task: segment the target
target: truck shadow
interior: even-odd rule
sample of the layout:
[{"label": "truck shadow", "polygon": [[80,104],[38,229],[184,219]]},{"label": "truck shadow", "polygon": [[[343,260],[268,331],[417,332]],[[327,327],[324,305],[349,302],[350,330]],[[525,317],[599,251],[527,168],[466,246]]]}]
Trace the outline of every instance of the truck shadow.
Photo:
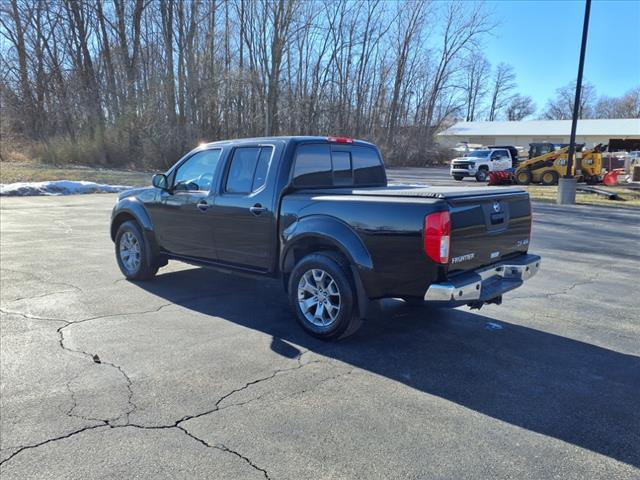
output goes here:
[{"label": "truck shadow", "polygon": [[[399,382],[508,423],[582,447],[640,468],[640,358],[515,324],[494,321],[480,314],[462,310],[438,310],[388,305],[379,317],[367,321],[356,335],[342,341],[331,343],[322,342],[305,334],[296,323],[279,283],[275,281],[224,275],[204,269],[190,269],[159,275],[154,281],[137,284],[142,288],[183,307],[271,335],[273,351],[292,359],[300,353],[298,346]],[[228,292],[225,296],[210,297],[215,292]]]}]

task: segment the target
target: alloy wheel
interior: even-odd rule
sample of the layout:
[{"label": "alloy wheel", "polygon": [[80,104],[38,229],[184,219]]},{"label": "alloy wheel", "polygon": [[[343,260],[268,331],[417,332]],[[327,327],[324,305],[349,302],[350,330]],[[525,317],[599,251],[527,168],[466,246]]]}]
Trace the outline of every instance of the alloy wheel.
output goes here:
[{"label": "alloy wheel", "polygon": [[329,273],[321,269],[315,269],[307,270],[300,279],[298,286],[298,303],[301,310],[307,320],[314,325],[321,327],[326,327],[335,322],[340,312],[341,300],[340,290],[336,282]]},{"label": "alloy wheel", "polygon": [[127,231],[121,235],[119,246],[119,253],[122,263],[127,270],[132,273],[136,272],[139,268],[141,260],[140,249],[140,243],[135,235],[131,231]]}]

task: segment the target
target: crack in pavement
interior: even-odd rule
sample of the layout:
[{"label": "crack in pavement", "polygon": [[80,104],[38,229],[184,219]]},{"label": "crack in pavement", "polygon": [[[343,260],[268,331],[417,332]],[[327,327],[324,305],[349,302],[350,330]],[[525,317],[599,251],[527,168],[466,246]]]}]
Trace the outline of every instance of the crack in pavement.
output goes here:
[{"label": "crack in pavement", "polygon": [[575,282],[561,290],[561,291],[542,294],[522,295],[510,296],[508,300],[520,299],[543,298],[549,298],[555,296],[564,295],[575,288],[579,286],[587,285],[596,281],[601,274],[597,274],[586,280]]},{"label": "crack in pavement", "polygon": [[[339,374],[324,378],[308,388],[292,392],[291,394],[281,398],[280,401],[313,391],[321,385],[330,381],[353,374],[358,369],[351,369],[346,372],[340,373]],[[210,413],[212,413],[234,407],[244,406],[264,398],[267,394],[263,394],[245,401],[230,404],[219,408]],[[315,361],[308,364],[315,363],[332,363],[325,361]]]},{"label": "crack in pavement", "polygon": [[181,423],[190,420],[202,417],[220,410],[220,405],[223,401],[236,393],[245,390],[251,386],[273,379],[277,375],[299,369],[306,365],[319,362],[319,361],[310,362],[307,364],[301,364],[300,358],[306,351],[297,356],[298,365],[290,368],[276,370],[270,375],[247,382],[242,386],[232,390],[218,399],[212,409],[192,415],[187,415],[175,422],[174,426],[177,426]]},{"label": "crack in pavement", "polygon": [[[100,359],[101,360],[99,365],[105,365],[113,368],[119,371],[122,376],[124,377],[128,394],[127,402],[129,406],[128,410],[114,420],[118,420],[124,416],[126,419],[126,423],[129,423],[130,414],[134,412],[137,408],[137,406],[133,401],[133,394],[132,381],[122,367],[114,363]],[[83,355],[89,358],[91,362],[94,362],[94,354],[81,350],[72,349],[64,344],[64,336],[63,329],[74,323],[69,323],[57,329],[59,336],[59,344],[62,349],[74,353]],[[101,420],[108,424],[111,419],[107,420]]]},{"label": "crack in pavement", "polygon": [[228,295],[230,292],[220,292],[204,295],[194,295],[178,299],[172,302],[168,302],[160,305],[154,308],[140,311],[123,312],[112,314],[108,314],[91,317],[73,321],[61,320],[69,324],[68,326],[108,318],[133,315],[144,315],[152,313],[156,313],[165,308],[172,306],[182,307],[185,308],[182,303],[191,301],[192,300],[197,300],[213,298]]},{"label": "crack in pavement", "polygon": [[57,294],[66,293],[72,293],[77,291],[75,290],[58,290],[60,291],[55,291],[41,294],[33,296],[25,296],[12,299],[7,301],[7,303],[12,303],[17,302],[23,300],[31,300],[45,297]]},{"label": "crack in pavement", "polygon": [[0,462],[0,466],[4,465],[10,460],[20,453],[24,451],[37,448],[47,444],[70,438],[86,431],[102,428],[108,428],[113,429],[131,427],[141,429],[176,429],[208,448],[213,448],[222,451],[226,453],[230,453],[241,459],[254,469],[261,472],[267,480],[271,480],[271,478],[266,470],[256,465],[252,460],[238,452],[229,448],[223,444],[210,445],[209,443],[191,433],[185,428],[180,426],[158,427],[145,427],[131,424],[121,425],[113,425],[104,421],[97,425],[87,426],[60,436],[51,438],[36,444],[23,446],[13,447],[18,449],[6,458]]},{"label": "crack in pavement", "polygon": [[[262,472],[265,478],[271,480],[267,470],[258,466],[249,458],[223,444],[212,445],[192,433],[185,427],[179,424],[185,421],[201,417],[232,406],[238,406],[248,402],[234,404],[221,408],[220,403],[231,396],[252,386],[273,379],[278,375],[296,371],[309,365],[320,363],[331,363],[324,360],[315,360],[302,364],[302,356],[310,351],[306,350],[298,355],[296,366],[288,368],[278,369],[267,376],[247,382],[243,386],[236,388],[221,396],[216,402],[214,408],[200,413],[185,416],[170,425],[149,426],[130,423],[129,416],[134,410],[126,413],[126,423],[121,425],[114,425],[111,419],[100,419],[80,416],[72,413],[76,405],[75,396],[68,384],[76,378],[70,380],[67,385],[74,405],[65,413],[70,416],[82,418],[88,421],[99,421],[99,424],[82,428],[61,436],[55,437],[33,445],[19,446],[17,450],[4,460],[0,464],[4,464],[21,452],[26,450],[35,448],[49,443],[68,438],[85,431],[101,427],[118,428],[129,427],[148,430],[161,430],[178,429],[190,437],[209,448],[214,448],[235,455],[256,470]],[[352,373],[351,371],[323,379],[311,388],[302,391],[309,391],[327,381]],[[118,369],[130,381],[129,376],[117,365],[102,361],[106,364]],[[62,346],[66,350],[89,356],[87,352],[75,350]],[[129,397],[130,405],[136,406]],[[294,395],[302,393],[296,391]],[[261,397],[249,400],[254,401]]]},{"label": "crack in pavement", "polygon": [[21,312],[15,311],[11,311],[0,308],[0,313],[7,315],[13,315],[22,317],[28,320],[46,321],[70,324],[67,320],[43,317],[30,314],[26,314]]},{"label": "crack in pavement", "polygon": [[[601,326],[597,325],[592,325],[582,320],[574,318],[570,316],[563,316],[561,321],[565,324],[570,324],[576,327],[576,328],[585,330],[589,332],[601,332]],[[558,319],[557,315],[544,314],[540,312],[532,312],[532,321],[540,321],[541,318],[555,321]],[[614,337],[632,340],[637,340],[636,336],[626,334],[617,330],[610,333]],[[624,314],[618,313],[618,317],[631,321],[635,320],[635,317],[627,316]]]},{"label": "crack in pavement", "polygon": [[69,438],[85,431],[109,426],[105,423],[101,423],[101,424],[85,427],[71,432],[67,434],[56,437],[51,438],[38,443],[32,445],[13,447],[14,448],[18,448],[18,450],[14,452],[4,460],[0,461],[0,466],[6,463],[20,453],[26,450],[33,449],[44,445],[50,443]]},{"label": "crack in pavement", "polygon": [[[141,312],[130,312],[97,316],[70,322],[66,321],[65,325],[59,327],[56,331],[59,336],[59,344],[62,349],[67,351],[85,356],[95,363],[94,354],[83,350],[79,350],[71,348],[65,345],[64,329],[74,325],[95,320],[128,315],[140,315],[158,312],[164,308],[175,305],[172,301],[152,309],[148,309]],[[128,410],[118,417],[114,419],[102,420],[108,423],[119,420],[124,416],[125,424],[129,424],[130,416],[138,408],[133,399],[134,393],[131,379],[121,366],[114,363],[101,359],[99,364],[108,366],[118,370],[124,379],[128,393],[127,402],[129,406]],[[184,298],[181,302],[197,299],[204,298],[200,295]],[[208,296],[217,296],[222,295],[219,293]]]},{"label": "crack in pavement", "polygon": [[[46,283],[50,285],[62,285],[70,288],[74,290],[79,292],[84,293],[84,290],[76,285],[67,282],[61,281],[52,281],[34,273],[15,269],[9,268],[0,268],[0,272],[3,271],[18,273],[29,277],[39,282]],[[27,297],[23,297],[20,299],[29,298]]]},{"label": "crack in pavement", "polygon": [[0,313],[11,314],[21,316],[27,319],[60,322],[67,324],[60,328],[65,328],[71,325],[102,319],[121,316],[136,315],[141,315],[151,313],[155,313],[174,304],[174,303],[169,302],[153,309],[140,311],[128,312],[124,312],[113,314],[109,314],[90,317],[78,320],[71,320],[73,321],[57,318],[51,318],[34,315],[16,311],[9,311],[4,309],[0,309]]},{"label": "crack in pavement", "polygon": [[79,377],[75,377],[69,381],[65,383],[65,386],[70,395],[72,402],[71,407],[66,410],[65,414],[70,417],[79,418],[86,421],[95,421],[108,423],[112,420],[115,420],[120,417],[113,419],[106,419],[108,420],[92,417],[88,417],[81,415],[73,413],[73,412],[78,406],[74,391],[73,390],[70,385],[70,384]]},{"label": "crack in pavement", "polygon": [[179,430],[189,437],[206,447],[216,449],[226,453],[230,453],[241,459],[254,469],[261,472],[267,480],[272,480],[267,471],[267,470],[258,466],[249,458],[235,450],[229,448],[223,444],[218,444],[212,445],[203,439],[195,435],[183,426],[176,425],[166,426],[143,426],[132,424],[116,426],[109,426],[112,428],[118,428],[131,427],[146,430],[148,429],[169,430],[175,429]]},{"label": "crack in pavement", "polygon": [[[90,425],[63,435],[51,438],[32,445],[13,447],[18,449],[1,462],[1,466],[23,451],[36,448],[46,444],[69,438],[85,431],[103,427],[116,428],[130,427],[144,429],[178,429],[205,446],[232,454],[239,458],[256,470],[262,472],[265,478],[270,480],[268,472],[264,469],[258,466],[249,458],[223,444],[211,445],[190,432],[180,423],[208,415],[228,407],[237,406],[254,401],[263,396],[246,401],[220,408],[221,403],[233,395],[262,382],[268,381],[279,375],[298,370],[306,366],[318,363],[332,363],[325,360],[314,360],[302,364],[302,357],[310,350],[305,350],[296,357],[297,363],[294,367],[277,369],[270,374],[248,382],[241,386],[233,389],[220,397],[212,408],[203,412],[184,416],[172,424],[157,426],[147,426],[130,423],[130,415],[135,412],[138,407],[133,400],[133,383],[130,377],[120,365],[101,359],[100,365],[104,365],[117,370],[124,378],[128,394],[127,398],[128,408],[123,414],[113,419],[103,419],[83,416],[75,414],[74,410],[78,406],[75,394],[70,384],[78,377],[68,380],[66,387],[71,397],[72,405],[65,413],[69,417],[80,418],[86,421],[100,422],[96,425]],[[128,312],[91,317],[75,321],[47,318],[23,313],[0,310],[4,313],[18,315],[27,319],[59,322],[65,324],[56,329],[59,346],[64,350],[73,354],[80,355],[94,363],[94,354],[86,351],[72,348],[65,344],[65,329],[76,324],[107,318],[130,315],[139,315],[157,312],[176,303],[170,302],[151,309],[135,312]],[[215,294],[193,296],[178,301],[180,302],[224,295],[224,292]],[[343,375],[343,373],[333,377],[321,380],[318,384]],[[124,420],[124,424],[113,424],[120,420]]]},{"label": "crack in pavement", "polygon": [[[323,384],[339,378],[348,376],[358,371],[358,369],[354,368],[345,372],[329,377],[323,379],[318,382],[309,388],[301,390],[294,392],[286,397],[285,396],[282,400],[290,398],[310,392],[314,390]],[[250,402],[244,402],[245,404]]]},{"label": "crack in pavement", "polygon": [[266,470],[260,467],[255,464],[247,457],[234,450],[230,449],[223,444],[218,444],[212,447],[222,451],[230,453],[237,456],[243,460],[253,468],[257,470],[262,472],[264,476],[267,480],[270,480],[270,476]]},{"label": "crack in pavement", "polygon": [[252,460],[236,451],[229,448],[225,444],[220,444],[212,445],[188,431],[186,428],[180,426],[170,427],[172,428],[176,428],[180,430],[185,434],[203,445],[208,448],[213,448],[228,453],[230,453],[236,456],[252,467],[254,469],[261,472],[267,480],[271,480],[271,478],[266,470],[256,465]]},{"label": "crack in pavement", "polygon": [[[299,353],[297,360],[297,365],[289,368],[277,369],[269,375],[247,382],[243,385],[234,389],[223,395],[217,400],[212,408],[205,411],[189,415],[186,415],[172,423],[163,425],[147,426],[128,422],[127,425],[138,428],[159,429],[164,429],[180,427],[181,428],[180,424],[184,422],[202,417],[233,406],[237,406],[249,403],[249,401],[228,405],[220,408],[220,404],[229,397],[252,386],[272,379],[279,375],[295,371],[310,365],[319,363],[332,364],[325,360],[314,360],[304,364],[301,361],[301,357],[309,350]],[[260,397],[249,400],[255,402]]]}]

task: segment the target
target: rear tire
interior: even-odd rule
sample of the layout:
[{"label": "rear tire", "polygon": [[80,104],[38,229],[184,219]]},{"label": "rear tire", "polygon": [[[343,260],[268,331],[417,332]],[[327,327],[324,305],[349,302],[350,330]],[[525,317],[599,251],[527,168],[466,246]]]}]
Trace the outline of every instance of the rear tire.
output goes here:
[{"label": "rear tire", "polygon": [[528,185],[531,183],[532,179],[532,175],[530,170],[520,170],[522,171],[516,173],[515,178],[517,184],[520,185]]},{"label": "rear tire", "polygon": [[405,303],[406,305],[414,307],[420,307],[425,306],[426,302],[423,298],[415,297],[407,297],[402,299]]},{"label": "rear tire", "polygon": [[559,176],[557,172],[552,170],[548,170],[550,171],[545,171],[541,176],[541,184],[546,186],[557,185]]},{"label": "rear tire", "polygon": [[488,176],[488,171],[486,168],[482,168],[476,173],[475,177],[478,182],[484,182],[487,180]]},{"label": "rear tire", "polygon": [[158,271],[160,262],[156,257],[151,254],[150,248],[146,239],[138,225],[132,221],[128,221],[121,224],[116,234],[115,241],[115,247],[116,259],[119,267],[124,276],[130,280],[146,280],[152,278]]},{"label": "rear tire", "polygon": [[356,310],[356,297],[352,279],[346,262],[341,261],[340,257],[329,252],[311,254],[305,257],[296,264],[290,276],[288,288],[290,305],[303,329],[312,336],[325,340],[331,340],[346,337],[357,331],[361,323],[361,319]]},{"label": "rear tire", "polygon": [[585,177],[585,183],[589,185],[595,185],[599,183],[600,183],[600,178],[597,176],[587,176],[589,177]]}]

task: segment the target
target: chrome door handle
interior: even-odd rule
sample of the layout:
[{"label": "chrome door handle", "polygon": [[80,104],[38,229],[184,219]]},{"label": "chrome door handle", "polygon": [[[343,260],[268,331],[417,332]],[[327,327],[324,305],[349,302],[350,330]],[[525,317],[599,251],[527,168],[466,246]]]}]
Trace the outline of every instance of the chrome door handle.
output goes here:
[{"label": "chrome door handle", "polygon": [[262,205],[258,203],[248,209],[253,214],[257,216],[261,214],[268,209],[264,208],[266,207],[262,207]]},{"label": "chrome door handle", "polygon": [[197,203],[197,208],[201,210],[202,211],[206,211],[209,207],[208,203],[205,201],[201,201]]}]

